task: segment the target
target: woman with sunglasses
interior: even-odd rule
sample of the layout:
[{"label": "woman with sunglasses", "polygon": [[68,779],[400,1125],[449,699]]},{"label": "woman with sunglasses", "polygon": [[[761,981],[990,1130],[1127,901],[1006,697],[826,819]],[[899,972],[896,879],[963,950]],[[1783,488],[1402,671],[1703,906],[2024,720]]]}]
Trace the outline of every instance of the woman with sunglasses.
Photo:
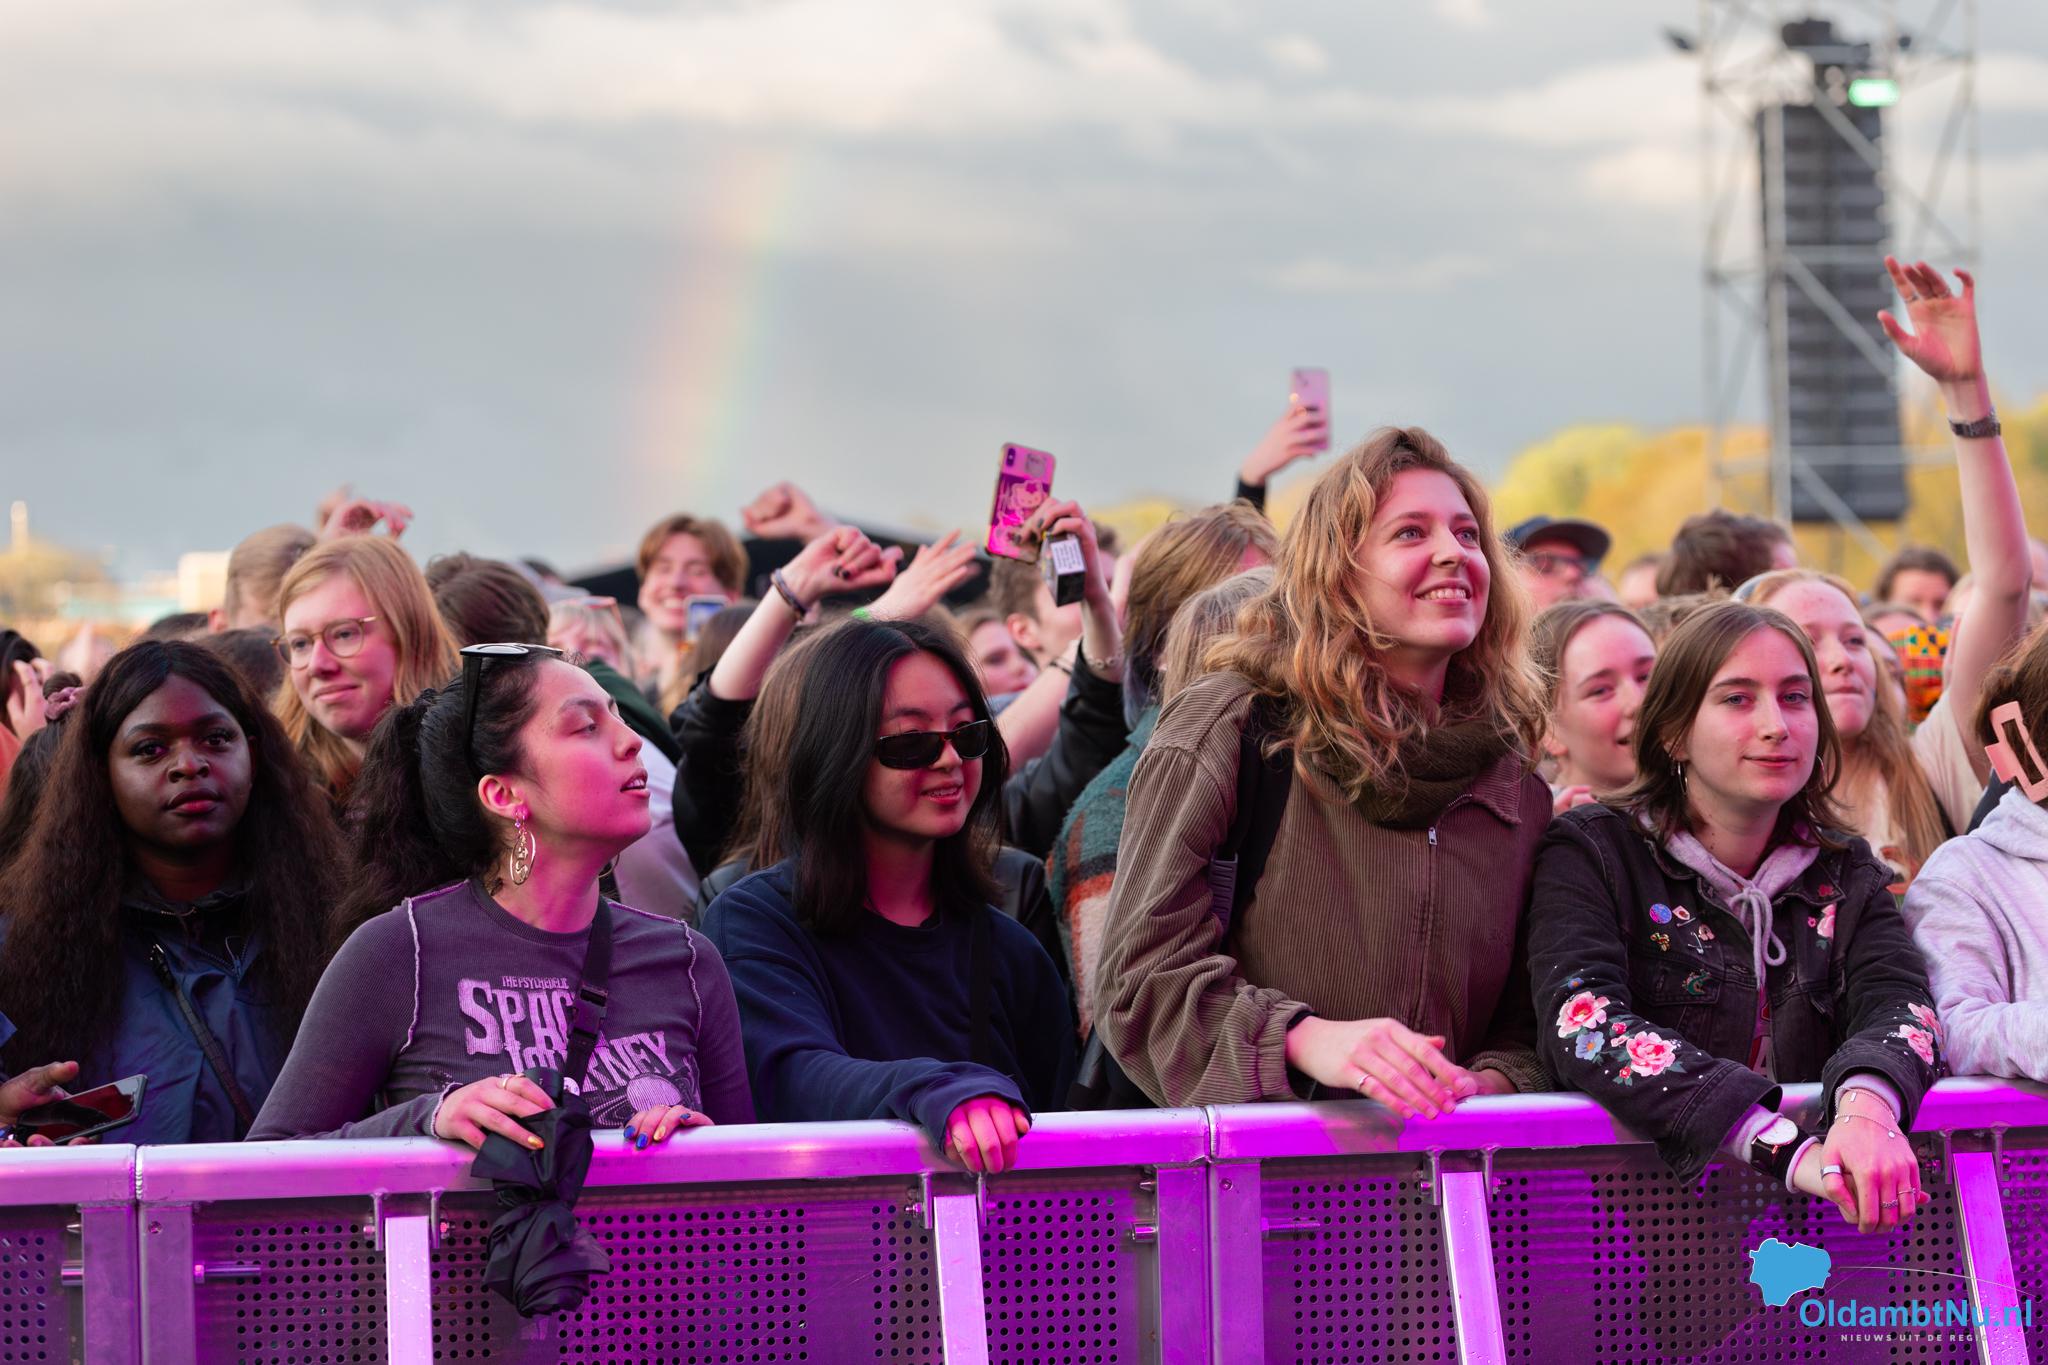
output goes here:
[{"label": "woman with sunglasses", "polygon": [[580,1092],[597,1126],[624,1125],[641,1147],[685,1126],[752,1120],[732,987],[717,951],[680,921],[605,901],[598,887],[603,868],[651,826],[640,741],[596,680],[543,645],[479,644],[462,650],[462,678],[391,711],[372,739],[356,790],[358,880],[343,913],[353,930],[322,978],[290,1057],[252,1137],[426,1135],[480,1145],[490,1131],[527,1142],[517,1120],[551,1107],[543,1089],[521,1072],[564,1064],[590,963],[609,942],[608,997],[588,1067],[565,1083]]},{"label": "woman with sunglasses", "polygon": [[784,1121],[896,1118],[914,1121],[970,1170],[1008,1170],[1033,1108],[1058,1103],[1072,1075],[1073,1035],[1065,991],[1053,963],[1028,930],[996,910],[990,867],[1006,755],[972,668],[951,636],[923,623],[853,620],[808,645],[781,800],[782,844],[792,856],[737,883],[709,907],[704,929],[725,955],[738,993],[756,1106],[765,1119]]},{"label": "woman with sunglasses", "polygon": [[272,706],[295,745],[337,802],[345,800],[377,721],[393,703],[404,704],[456,672],[455,651],[426,580],[409,555],[390,538],[354,535],[320,544],[297,561],[279,586],[278,611],[284,626],[276,642],[288,675]]}]

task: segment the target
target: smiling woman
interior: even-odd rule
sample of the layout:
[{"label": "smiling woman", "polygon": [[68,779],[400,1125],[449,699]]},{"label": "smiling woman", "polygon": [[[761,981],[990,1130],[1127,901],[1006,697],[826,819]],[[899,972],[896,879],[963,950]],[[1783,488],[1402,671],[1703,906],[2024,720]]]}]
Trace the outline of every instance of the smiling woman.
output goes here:
[{"label": "smiling woman", "polygon": [[[1817,691],[1824,671],[1801,628],[1780,612],[1725,600],[1694,613],[1670,636],[1651,676],[1635,731],[1636,782],[1608,802],[1582,805],[1555,820],[1539,853],[1529,915],[1529,951],[1542,1047],[1554,1073],[1595,1098],[1637,1133],[1652,1139],[1681,1178],[1696,1179],[1716,1150],[1755,1166],[1790,1189],[1829,1199],[1864,1231],[1893,1229],[1923,1203],[1912,1146],[1900,1135],[1937,1072],[1940,1038],[1924,967],[1888,885],[1892,874],[1863,840],[1845,832],[1830,793],[1842,760],[1837,729]],[[1823,1081],[1826,1135],[1807,1134],[1777,1112],[1781,1082]]]},{"label": "smiling woman", "polygon": [[971,666],[952,636],[924,623],[855,621],[838,626],[806,647],[781,791],[780,843],[794,855],[738,882],[711,904],[703,923],[730,961],[740,1000],[754,1095],[764,1118],[779,1121],[898,1118],[915,1122],[970,1170],[1007,1170],[1035,1109],[1062,1104],[1074,1061],[1072,1018],[1056,967],[1028,929],[996,910],[991,866],[1007,755]]},{"label": "smiling woman", "polygon": [[[1531,769],[1543,719],[1540,694],[1523,649],[1528,607],[1495,533],[1485,490],[1429,433],[1414,428],[1378,431],[1319,478],[1281,545],[1272,588],[1252,601],[1207,660],[1218,671],[1186,688],[1164,710],[1131,778],[1119,866],[1104,931],[1095,1017],[1110,1052],[1153,1101],[1177,1105],[1362,1094],[1410,1115],[1434,1116],[1474,1093],[1546,1088],[1530,1039],[1527,981],[1516,948],[1524,889],[1551,798]],[[1218,902],[1210,867],[1239,853],[1247,827],[1266,829],[1271,846],[1254,885],[1239,866],[1235,898]],[[1246,772],[1260,758],[1293,764],[1292,796],[1279,811],[1239,809],[1260,784]]]},{"label": "smiling woman", "polygon": [[[146,641],[115,655],[68,718],[33,821],[0,889],[0,1072],[71,1058],[57,1081],[96,1085],[142,1072],[150,1077],[142,1117],[117,1138],[127,1142],[231,1141],[243,1135],[271,1087],[319,972],[342,857],[328,811],[275,719],[219,657],[193,644]],[[210,1032],[223,1064],[217,1070],[190,1019]],[[0,1086],[0,1126],[16,1106]]]},{"label": "smiling woman", "polygon": [[356,534],[322,544],[299,559],[285,577],[278,593],[283,626],[276,645],[288,673],[273,705],[287,732],[338,802],[345,799],[377,721],[393,703],[404,704],[429,687],[445,682],[455,671],[454,646],[436,608],[426,580],[408,554],[389,538]]}]

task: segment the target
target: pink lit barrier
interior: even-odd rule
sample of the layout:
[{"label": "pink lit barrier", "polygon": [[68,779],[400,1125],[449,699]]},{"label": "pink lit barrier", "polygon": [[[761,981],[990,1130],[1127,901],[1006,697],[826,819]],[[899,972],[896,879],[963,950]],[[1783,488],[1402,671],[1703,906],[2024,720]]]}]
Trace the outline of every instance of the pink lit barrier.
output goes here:
[{"label": "pink lit barrier", "polygon": [[[1021,1169],[980,1182],[945,1164],[906,1124],[860,1123],[702,1130],[639,1153],[604,1135],[578,1214],[614,1261],[578,1313],[526,1322],[480,1284],[485,1234],[496,1207],[457,1147],[425,1140],[0,1153],[0,1361],[319,1361],[1142,1362],[1349,1361],[2015,1361],[2048,1359],[2048,1200],[2048,1088],[1964,1078],[1938,1087],[1915,1127],[1932,1202],[1899,1234],[1859,1236],[1829,1210],[1728,1166],[1689,1188],[1582,1096],[1551,1095],[1468,1102],[1454,1116],[1404,1125],[1366,1102],[1045,1116],[1021,1146]],[[1991,1309],[1986,1325],[1914,1325],[1913,1313],[1959,1299]],[[1862,1310],[1892,1311],[1882,1326],[1857,1326]]]}]

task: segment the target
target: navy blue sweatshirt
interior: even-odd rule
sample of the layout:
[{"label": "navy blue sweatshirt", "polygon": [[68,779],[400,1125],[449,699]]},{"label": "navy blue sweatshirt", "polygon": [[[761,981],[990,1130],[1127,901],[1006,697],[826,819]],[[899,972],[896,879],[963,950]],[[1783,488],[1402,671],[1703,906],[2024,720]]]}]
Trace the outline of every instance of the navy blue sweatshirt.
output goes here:
[{"label": "navy blue sweatshirt", "polygon": [[757,1112],[763,1121],[815,1121],[894,1118],[915,1122],[942,1142],[946,1119],[961,1102],[993,1094],[1029,1109],[1061,1107],[1074,1070],[1074,1037],[1065,987],[1049,957],[1027,929],[987,905],[972,912],[987,919],[994,981],[988,987],[993,1068],[967,1060],[971,1054],[971,918],[943,912],[913,929],[871,914],[843,935],[817,935],[800,921],[791,904],[792,865],[785,862],[737,882],[709,906],[701,927],[725,960],[739,1002],[745,1051]]}]

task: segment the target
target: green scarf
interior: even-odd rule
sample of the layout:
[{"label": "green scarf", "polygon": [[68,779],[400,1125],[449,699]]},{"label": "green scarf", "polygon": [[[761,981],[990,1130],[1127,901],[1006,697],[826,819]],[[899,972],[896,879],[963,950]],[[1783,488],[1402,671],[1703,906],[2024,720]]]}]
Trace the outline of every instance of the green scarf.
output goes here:
[{"label": "green scarf", "polygon": [[1355,802],[1357,809],[1374,825],[1398,829],[1416,829],[1431,825],[1449,804],[1508,753],[1508,745],[1491,718],[1465,720],[1436,726],[1402,743],[1395,776],[1383,784],[1370,785]]}]

